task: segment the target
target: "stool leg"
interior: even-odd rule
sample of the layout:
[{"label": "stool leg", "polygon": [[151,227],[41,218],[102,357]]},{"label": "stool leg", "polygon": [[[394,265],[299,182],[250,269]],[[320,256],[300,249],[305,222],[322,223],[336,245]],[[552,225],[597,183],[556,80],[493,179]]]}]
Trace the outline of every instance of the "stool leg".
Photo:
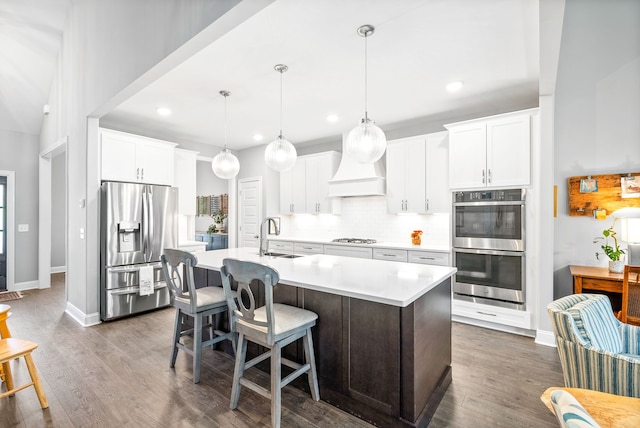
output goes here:
[{"label": "stool leg", "polygon": [[8,391],[14,389],[14,385],[9,361],[7,361],[2,363],[2,366],[4,374],[7,390]]},{"label": "stool leg", "polygon": [[34,385],[35,390],[43,410],[49,407],[47,399],[40,381],[36,368],[33,362],[32,357],[30,353],[24,355],[27,366],[29,372]]},{"label": "stool leg", "polygon": [[172,352],[170,362],[170,366],[171,368],[175,367],[175,362],[177,357],[178,349],[177,343],[179,343],[181,335],[182,313],[180,309],[176,309],[176,316],[174,326],[174,331],[172,347]]},{"label": "stool leg", "polygon": [[281,383],[281,346],[277,343],[271,348],[271,415],[272,427],[276,428],[280,428],[281,410],[281,394],[282,390]]},{"label": "stool leg", "polygon": [[199,383],[200,377],[200,369],[202,349],[202,337],[203,317],[201,313],[199,313],[194,316],[193,347],[193,383]]},{"label": "stool leg", "polygon": [[305,361],[310,364],[310,369],[307,374],[308,378],[308,381],[312,397],[316,402],[320,399],[317,379],[317,375],[315,363],[314,351],[312,337],[311,328],[307,328],[307,334],[304,336],[303,341],[305,356]]},{"label": "stool leg", "polygon": [[243,334],[239,332],[238,342],[236,350],[236,357],[232,387],[230,403],[230,408],[235,409],[237,408],[241,387],[240,380],[243,376],[247,347],[247,342]]}]

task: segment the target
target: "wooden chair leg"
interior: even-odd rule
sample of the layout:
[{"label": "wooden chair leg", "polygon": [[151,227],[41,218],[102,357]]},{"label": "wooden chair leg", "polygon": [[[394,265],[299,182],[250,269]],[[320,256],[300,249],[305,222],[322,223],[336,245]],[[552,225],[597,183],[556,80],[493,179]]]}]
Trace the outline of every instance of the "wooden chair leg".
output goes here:
[{"label": "wooden chair leg", "polygon": [[203,317],[201,313],[197,313],[194,318],[193,345],[193,383],[199,383],[200,377],[200,369],[202,350],[202,339]]},{"label": "wooden chair leg", "polygon": [[306,363],[310,364],[310,369],[307,374],[308,378],[308,381],[312,397],[315,401],[319,401],[320,397],[319,393],[319,389],[317,379],[317,375],[315,363],[314,351],[312,337],[311,332],[311,328],[307,328],[307,334],[304,336],[303,341],[305,356]]},{"label": "wooden chair leg", "polygon": [[41,383],[34,363],[33,362],[32,357],[30,353],[24,355],[27,367],[39,400],[41,405],[41,409],[45,409],[49,407],[48,402]]},{"label": "wooden chair leg", "polygon": [[9,361],[7,361],[2,363],[2,364],[5,380],[7,391],[14,389],[14,384]]},{"label": "wooden chair leg", "polygon": [[178,348],[177,344],[179,343],[181,335],[182,315],[181,311],[178,309],[176,309],[176,315],[174,325],[174,330],[172,347],[170,363],[171,368],[175,367],[175,363],[177,358]]},{"label": "wooden chair leg", "polygon": [[236,357],[230,402],[230,409],[236,409],[238,404],[241,387],[240,380],[243,376],[245,362],[247,349],[247,342],[241,332],[238,336],[238,341],[236,351]]},{"label": "wooden chair leg", "polygon": [[271,349],[271,420],[273,428],[280,428],[281,412],[281,391],[282,393],[281,384],[281,349],[280,345],[276,343]]}]

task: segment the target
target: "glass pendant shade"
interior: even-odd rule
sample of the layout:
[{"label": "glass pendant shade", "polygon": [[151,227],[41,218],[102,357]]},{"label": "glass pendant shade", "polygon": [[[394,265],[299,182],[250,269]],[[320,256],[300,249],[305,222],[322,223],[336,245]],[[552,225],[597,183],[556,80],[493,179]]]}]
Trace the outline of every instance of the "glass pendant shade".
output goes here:
[{"label": "glass pendant shade", "polygon": [[229,150],[225,148],[217,155],[213,159],[211,167],[215,175],[223,179],[230,179],[234,177],[238,174],[240,167],[239,162],[236,156],[232,154]]},{"label": "glass pendant shade", "polygon": [[269,167],[279,172],[285,171],[290,169],[295,165],[297,157],[297,152],[293,144],[288,141],[281,135],[280,135],[266,147],[264,155],[265,161]]},{"label": "glass pendant shade", "polygon": [[370,163],[375,162],[381,158],[385,151],[387,146],[385,134],[372,120],[367,118],[362,120],[360,124],[351,130],[347,137],[346,148],[347,154],[361,163]]}]

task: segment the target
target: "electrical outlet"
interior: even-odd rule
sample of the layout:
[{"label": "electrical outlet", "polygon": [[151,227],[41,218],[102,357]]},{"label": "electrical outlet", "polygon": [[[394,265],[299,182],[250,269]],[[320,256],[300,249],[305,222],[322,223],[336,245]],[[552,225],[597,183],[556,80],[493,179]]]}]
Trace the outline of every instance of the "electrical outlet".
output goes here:
[{"label": "electrical outlet", "polygon": [[18,232],[28,232],[29,230],[29,225],[27,224],[18,224]]}]

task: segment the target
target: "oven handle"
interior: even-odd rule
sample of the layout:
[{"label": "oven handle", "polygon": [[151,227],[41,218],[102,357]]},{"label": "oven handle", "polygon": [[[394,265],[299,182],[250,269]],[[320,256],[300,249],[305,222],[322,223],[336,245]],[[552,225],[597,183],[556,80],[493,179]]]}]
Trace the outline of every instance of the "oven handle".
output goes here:
[{"label": "oven handle", "polygon": [[453,205],[454,207],[461,206],[524,206],[526,201],[479,201],[477,202],[454,202]]},{"label": "oven handle", "polygon": [[462,253],[477,254],[500,255],[513,256],[517,256],[524,257],[526,252],[522,251],[513,251],[495,250],[479,249],[453,248],[454,252]]}]

